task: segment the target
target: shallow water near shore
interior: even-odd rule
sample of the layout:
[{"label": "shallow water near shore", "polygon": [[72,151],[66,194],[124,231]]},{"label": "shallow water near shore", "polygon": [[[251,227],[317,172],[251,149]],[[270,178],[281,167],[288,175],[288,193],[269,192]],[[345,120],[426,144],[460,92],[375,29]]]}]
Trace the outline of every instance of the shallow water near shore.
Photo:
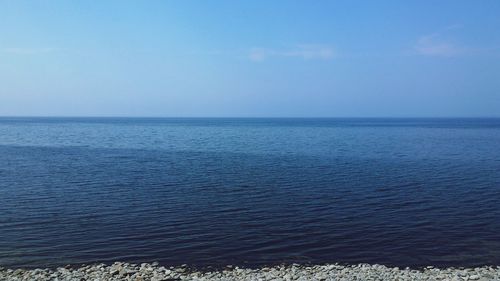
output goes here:
[{"label": "shallow water near shore", "polygon": [[375,263],[396,266],[471,266],[500,264],[500,119],[239,119],[167,118],[161,119],[101,118],[0,118],[0,267],[50,267],[72,264],[121,261],[138,263],[157,261],[165,265],[215,266],[228,264],[253,266],[284,263]]}]

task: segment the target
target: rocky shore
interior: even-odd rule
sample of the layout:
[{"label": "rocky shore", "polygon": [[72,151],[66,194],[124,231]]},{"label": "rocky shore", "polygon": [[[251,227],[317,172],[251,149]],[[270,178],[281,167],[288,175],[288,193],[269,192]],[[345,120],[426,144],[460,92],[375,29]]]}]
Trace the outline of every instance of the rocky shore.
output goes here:
[{"label": "rocky shore", "polygon": [[251,269],[228,266],[224,269],[196,271],[185,266],[167,268],[154,263],[150,264],[144,263],[139,265],[117,262],[111,265],[98,264],[73,268],[69,267],[54,269],[34,269],[30,270],[18,269],[14,270],[0,268],[0,281],[31,280],[50,281],[100,281],[123,280],[146,281],[189,280],[457,280],[500,280],[500,267],[460,268],[451,268],[441,269],[429,267],[418,270],[408,268],[404,269],[387,267],[382,265],[376,265],[363,264],[346,266],[334,264],[326,265],[286,265],[271,267],[264,267],[257,269]]}]

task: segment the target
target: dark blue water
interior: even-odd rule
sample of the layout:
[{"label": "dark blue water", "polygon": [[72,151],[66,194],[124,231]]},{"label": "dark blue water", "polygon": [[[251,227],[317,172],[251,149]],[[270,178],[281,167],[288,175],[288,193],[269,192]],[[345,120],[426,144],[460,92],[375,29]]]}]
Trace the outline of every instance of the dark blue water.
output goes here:
[{"label": "dark blue water", "polygon": [[188,264],[198,266],[234,264],[251,266],[286,262],[315,263],[335,262],[346,263],[366,262],[415,267],[424,265],[453,266],[500,264],[500,119],[114,119],[0,118],[0,267],[40,267],[121,260],[133,262],[158,261],[165,265]]}]

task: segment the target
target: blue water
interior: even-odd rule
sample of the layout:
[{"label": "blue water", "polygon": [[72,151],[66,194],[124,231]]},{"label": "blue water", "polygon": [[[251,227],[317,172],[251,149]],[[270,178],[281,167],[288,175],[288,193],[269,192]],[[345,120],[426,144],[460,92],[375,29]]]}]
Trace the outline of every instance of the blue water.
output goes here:
[{"label": "blue water", "polygon": [[157,261],[165,265],[216,266],[230,264],[253,266],[280,263],[355,263],[364,262],[416,267],[425,265],[454,266],[500,264],[500,119],[208,119],[0,118],[0,267],[49,267],[68,264],[121,261],[138,262]]}]

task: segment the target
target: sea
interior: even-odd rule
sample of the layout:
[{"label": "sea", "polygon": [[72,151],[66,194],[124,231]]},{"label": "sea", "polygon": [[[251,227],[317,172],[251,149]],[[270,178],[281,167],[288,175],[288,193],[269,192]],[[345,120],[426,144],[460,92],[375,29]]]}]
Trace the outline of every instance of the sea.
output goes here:
[{"label": "sea", "polygon": [[138,118],[55,118],[1,117],[0,122],[0,266],[14,268],[52,267],[121,261],[135,263],[156,261],[166,266],[216,267],[230,265],[249,267],[290,263],[311,264],[338,263],[343,264],[374,263],[400,267],[500,265],[500,119],[430,118]]}]

